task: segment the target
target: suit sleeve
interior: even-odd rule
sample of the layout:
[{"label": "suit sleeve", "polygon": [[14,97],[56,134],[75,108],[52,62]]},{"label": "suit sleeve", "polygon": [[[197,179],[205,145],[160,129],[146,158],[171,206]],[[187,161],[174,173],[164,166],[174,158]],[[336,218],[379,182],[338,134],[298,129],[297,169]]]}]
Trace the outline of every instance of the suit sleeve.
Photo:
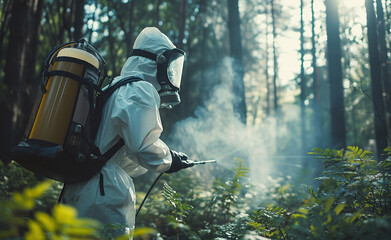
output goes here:
[{"label": "suit sleeve", "polygon": [[112,112],[112,116],[118,124],[120,129],[119,134],[125,141],[126,154],[129,156],[144,168],[158,172],[164,172],[168,170],[172,161],[171,155],[168,146],[159,138],[163,130],[159,112],[160,99],[154,87],[150,84],[146,82],[138,82],[127,88],[119,89]]}]

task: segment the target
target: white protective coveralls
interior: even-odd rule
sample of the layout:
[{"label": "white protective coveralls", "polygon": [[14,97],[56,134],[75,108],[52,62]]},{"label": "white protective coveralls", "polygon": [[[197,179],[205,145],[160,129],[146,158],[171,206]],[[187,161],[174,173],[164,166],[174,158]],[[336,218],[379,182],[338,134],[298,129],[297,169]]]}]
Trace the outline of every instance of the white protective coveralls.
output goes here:
[{"label": "white protective coveralls", "polygon": [[[135,206],[136,195],[132,178],[143,174],[150,170],[157,172],[164,172],[169,169],[172,161],[170,151],[164,142],[159,139],[163,129],[159,113],[160,99],[158,92],[160,86],[156,78],[156,62],[142,57],[135,56],[128,58],[121,71],[121,75],[114,79],[113,84],[125,77],[132,76],[138,77],[144,80],[130,83],[116,90],[106,103],[103,109],[101,125],[98,131],[95,143],[103,154],[122,138],[126,143],[107,163],[101,170],[103,176],[105,196],[101,196],[99,185],[99,173],[85,182],[74,184],[66,184],[61,201],[76,208],[80,217],[96,219],[103,224],[114,223],[127,226],[127,230],[134,228],[136,211]],[[143,30],[136,39],[133,48],[146,50],[159,55],[166,50],[175,48],[172,42],[156,28],[149,27]]]}]

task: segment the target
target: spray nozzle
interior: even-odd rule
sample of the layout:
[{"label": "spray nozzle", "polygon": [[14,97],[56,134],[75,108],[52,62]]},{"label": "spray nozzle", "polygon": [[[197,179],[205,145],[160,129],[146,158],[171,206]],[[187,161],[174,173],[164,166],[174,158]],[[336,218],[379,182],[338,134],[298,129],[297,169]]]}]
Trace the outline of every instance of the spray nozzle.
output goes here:
[{"label": "spray nozzle", "polygon": [[217,161],[215,160],[206,160],[204,161],[193,161],[194,163],[194,165],[199,165],[209,163],[217,163]]}]

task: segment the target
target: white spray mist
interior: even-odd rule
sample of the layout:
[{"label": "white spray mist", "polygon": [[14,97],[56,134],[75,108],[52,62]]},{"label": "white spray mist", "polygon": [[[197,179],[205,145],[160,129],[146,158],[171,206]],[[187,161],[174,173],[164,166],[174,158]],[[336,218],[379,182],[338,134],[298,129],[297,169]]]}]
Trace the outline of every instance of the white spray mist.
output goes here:
[{"label": "white spray mist", "polygon": [[[276,142],[276,121],[272,118],[264,120],[262,126],[247,126],[240,121],[239,115],[234,112],[233,105],[235,98],[232,89],[232,81],[235,80],[235,75],[232,70],[232,62],[230,58],[225,58],[221,62],[217,70],[207,72],[205,76],[216,78],[220,78],[220,83],[213,88],[209,94],[210,98],[205,100],[204,105],[197,108],[192,116],[177,123],[174,127],[169,138],[169,145],[174,146],[177,150],[185,152],[190,158],[199,160],[216,159],[218,163],[228,168],[232,168],[234,165],[233,158],[242,158],[250,169],[250,179],[253,184],[267,184],[267,179],[274,178],[279,173],[279,169],[297,171],[298,165],[289,163],[284,165],[285,159],[282,161],[275,157],[276,150],[279,143]],[[289,108],[289,116],[290,120],[298,118],[299,108],[291,106]],[[292,135],[289,125],[279,126],[279,135]]]}]

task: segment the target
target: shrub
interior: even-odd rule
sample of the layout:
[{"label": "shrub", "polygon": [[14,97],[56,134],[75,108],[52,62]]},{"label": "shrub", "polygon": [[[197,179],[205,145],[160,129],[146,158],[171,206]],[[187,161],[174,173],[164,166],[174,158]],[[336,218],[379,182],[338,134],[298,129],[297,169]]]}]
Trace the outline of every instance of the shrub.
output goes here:
[{"label": "shrub", "polygon": [[[324,170],[319,179],[320,185],[316,191],[306,186],[311,197],[303,199],[302,204],[295,209],[285,210],[285,205],[271,208],[261,208],[252,214],[250,224],[260,235],[277,239],[384,239],[391,235],[391,191],[390,180],[391,160],[387,159],[380,162],[374,160],[371,152],[365,151],[356,147],[347,147],[346,150],[313,149],[310,154],[314,155],[324,163]],[[385,150],[390,154],[390,148]]]}]

